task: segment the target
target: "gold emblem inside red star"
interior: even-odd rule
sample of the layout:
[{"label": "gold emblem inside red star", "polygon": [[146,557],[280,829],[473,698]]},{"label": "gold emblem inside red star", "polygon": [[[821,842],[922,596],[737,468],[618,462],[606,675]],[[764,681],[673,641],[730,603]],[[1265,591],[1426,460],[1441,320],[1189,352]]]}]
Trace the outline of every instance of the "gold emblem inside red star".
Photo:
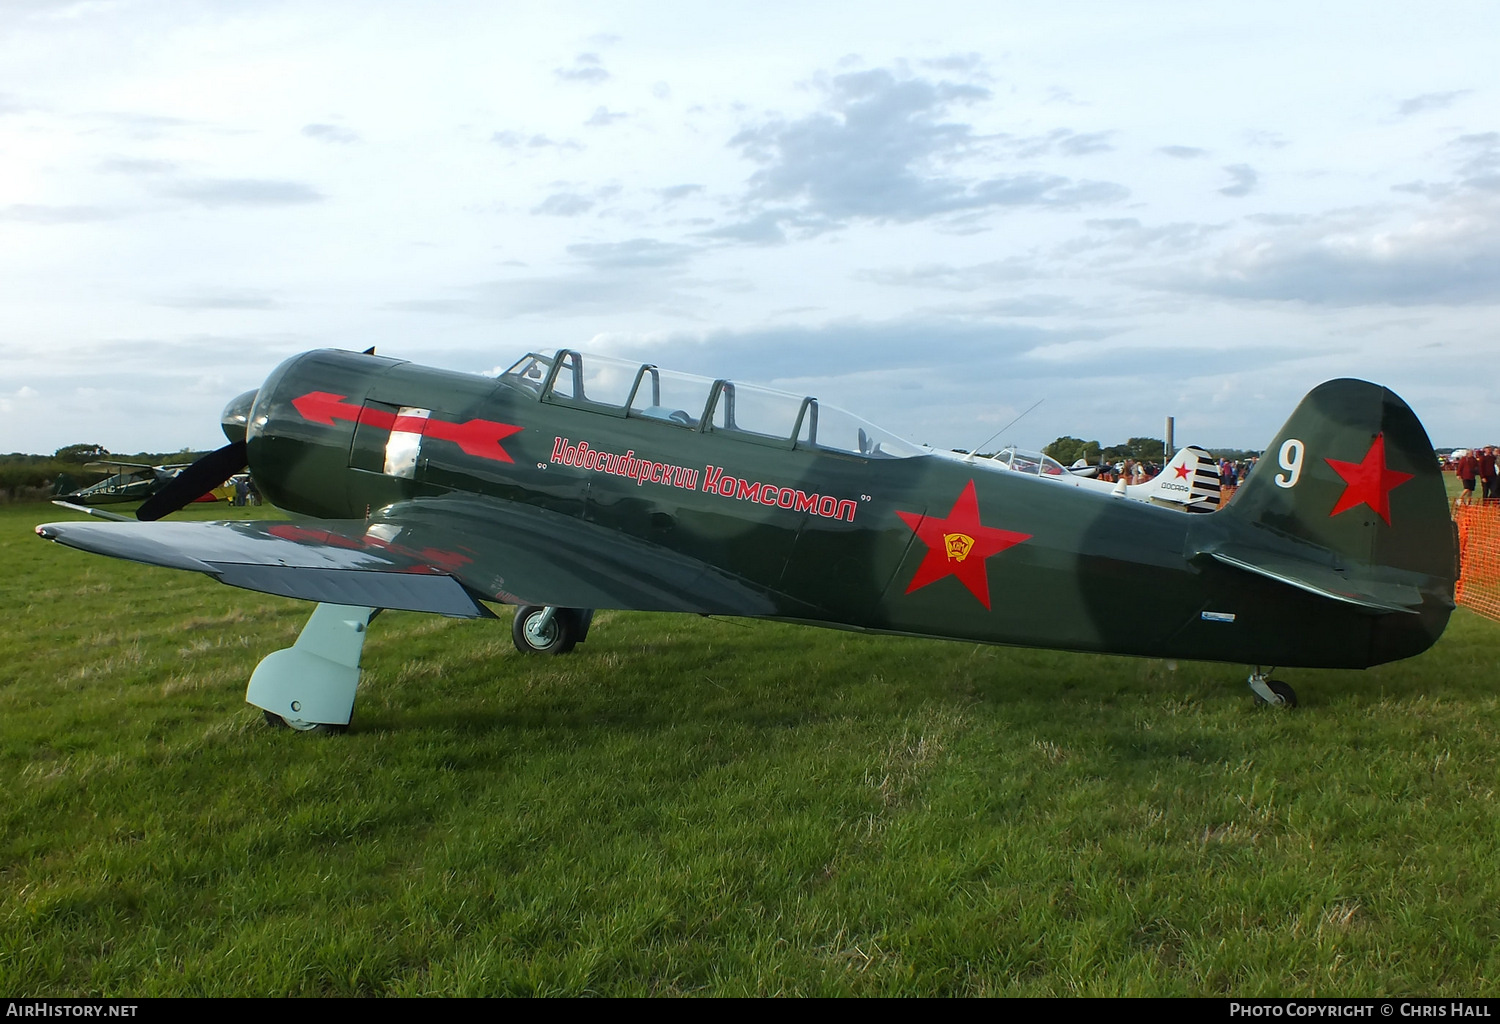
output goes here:
[{"label": "gold emblem inside red star", "polygon": [[986,566],[988,558],[1028,539],[1033,535],[983,526],[980,521],[975,485],[971,479],[945,519],[901,511],[896,512],[927,547],[928,551],[906,590],[907,594],[949,575],[955,576],[988,610],[991,606]]},{"label": "gold emblem inside red star", "polygon": [[1363,504],[1369,506],[1390,526],[1389,491],[1411,479],[1414,475],[1389,469],[1386,462],[1384,441],[1382,433],[1377,435],[1362,461],[1357,463],[1340,461],[1329,458],[1324,459],[1345,482],[1345,490],[1329,514],[1334,516]]}]

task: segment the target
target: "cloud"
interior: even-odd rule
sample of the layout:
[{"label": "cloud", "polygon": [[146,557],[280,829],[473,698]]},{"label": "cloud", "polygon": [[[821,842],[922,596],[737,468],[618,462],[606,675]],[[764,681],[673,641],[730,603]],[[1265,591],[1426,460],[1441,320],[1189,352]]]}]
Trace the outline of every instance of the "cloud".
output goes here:
[{"label": "cloud", "polygon": [[304,126],[301,130],[301,135],[325,142],[341,144],[350,144],[360,140],[360,136],[354,131],[335,125],[319,123],[312,123]]},{"label": "cloud", "polygon": [[1219,189],[1220,194],[1230,197],[1242,197],[1248,195],[1255,187],[1259,179],[1259,175],[1253,168],[1246,164],[1227,165],[1222,169],[1230,174],[1234,180],[1233,184]]},{"label": "cloud", "polygon": [[456,294],[445,297],[399,301],[387,304],[387,308],[411,312],[481,316],[517,316],[529,314],[588,315],[626,311],[636,314],[648,308],[676,310],[687,300],[682,288],[689,283],[683,273],[698,248],[644,237],[609,243],[576,243],[566,248],[572,267],[558,274],[483,282],[456,289]]},{"label": "cloud", "polygon": [[70,224],[110,220],[120,216],[117,212],[96,206],[80,205],[13,204],[0,208],[0,221],[8,221],[46,225]]},{"label": "cloud", "polygon": [[1459,136],[1448,143],[1445,149],[1451,153],[1456,161],[1456,179],[1445,182],[1414,181],[1391,186],[1393,191],[1420,195],[1433,200],[1445,200],[1460,196],[1466,191],[1489,193],[1500,192],[1500,132],[1487,132]]},{"label": "cloud", "polygon": [[584,124],[595,127],[608,126],[620,120],[626,119],[630,115],[620,112],[611,112],[604,106],[598,106]]},{"label": "cloud", "polygon": [[967,377],[1021,370],[1030,352],[1051,344],[1094,336],[1092,331],[1047,329],[1033,326],[999,325],[949,317],[914,317],[872,322],[856,316],[819,325],[793,325],[634,337],[619,335],[609,337],[610,349],[688,372],[773,383],[780,379],[834,378],[843,374],[908,371],[927,377],[950,376],[952,367],[963,366]]},{"label": "cloud", "polygon": [[1196,147],[1180,145],[1169,145],[1158,148],[1158,152],[1179,159],[1195,159],[1204,157],[1208,154],[1208,150]]},{"label": "cloud", "polygon": [[1020,158],[1028,159],[1056,152],[1066,156],[1078,156],[1111,151],[1115,148],[1107,140],[1114,132],[1106,131],[1079,134],[1069,129],[1059,128],[1038,137],[1019,140],[1015,143],[1015,155]]},{"label": "cloud", "polygon": [[920,62],[922,66],[942,71],[967,74],[972,77],[981,77],[985,75],[986,61],[981,53],[974,52],[956,53],[943,57],[924,60]]},{"label": "cloud", "polygon": [[1291,143],[1280,133],[1263,130],[1249,130],[1243,133],[1248,144],[1261,147],[1277,149],[1284,148]]},{"label": "cloud", "polygon": [[568,253],[582,264],[598,269],[681,267],[686,265],[698,250],[691,245],[663,242],[648,238],[637,238],[615,243],[577,243],[567,247]]},{"label": "cloud", "polygon": [[174,162],[162,160],[119,158],[110,158],[100,162],[99,169],[107,173],[135,176],[146,176],[171,173],[178,167]]},{"label": "cloud", "polygon": [[1358,306],[1468,305],[1500,303],[1500,131],[1459,135],[1445,147],[1453,160],[1455,177],[1449,181],[1408,183],[1392,186],[1395,191],[1423,196],[1429,202],[1415,207],[1346,209],[1319,216],[1259,216],[1247,218],[1269,230],[1234,243],[1204,269],[1155,277],[1163,287],[1240,299],[1290,301],[1335,307]]},{"label": "cloud", "polygon": [[40,393],[35,389],[27,385],[23,385],[18,390],[8,393],[0,393],[0,413],[10,414],[17,412],[20,403],[28,402],[39,397]]},{"label": "cloud", "polygon": [[1004,318],[1034,318],[1051,317],[1067,314],[1077,315],[1087,313],[1088,309],[1069,297],[1044,293],[1028,293],[1021,295],[998,299],[965,309],[968,314]]},{"label": "cloud", "polygon": [[563,81],[597,84],[604,82],[611,77],[608,71],[604,69],[598,55],[593,53],[583,53],[575,57],[573,65],[567,68],[554,69],[554,75]]},{"label": "cloud", "polygon": [[1085,225],[1093,234],[1065,242],[1060,248],[1063,253],[1072,254],[1108,247],[1126,249],[1133,252],[1160,251],[1188,251],[1205,245],[1213,235],[1225,230],[1228,225],[1191,222],[1176,222],[1147,226],[1136,218],[1089,219]]},{"label": "cloud", "polygon": [[580,150],[584,147],[578,142],[571,140],[556,141],[544,134],[535,134],[527,135],[514,131],[508,130],[493,133],[489,141],[506,149],[518,149],[522,148],[537,149],[554,148],[570,150]]},{"label": "cloud", "polygon": [[217,289],[203,289],[157,300],[156,304],[173,308],[192,309],[272,310],[279,306],[267,292],[250,289],[221,288]]},{"label": "cloud", "polygon": [[1310,223],[1317,219],[1314,215],[1306,214],[1276,213],[1257,213],[1248,215],[1244,219],[1250,222],[1270,227],[1281,227],[1301,225]]},{"label": "cloud", "polygon": [[1449,197],[1455,192],[1456,186],[1450,183],[1430,183],[1423,181],[1415,181],[1391,186],[1392,191],[1409,193],[1423,196],[1430,199],[1441,199]]},{"label": "cloud", "polygon": [[1380,211],[1358,210],[1344,211],[1242,240],[1227,249],[1203,271],[1157,279],[1163,287],[1241,299],[1290,301],[1329,306],[1380,305],[1460,305],[1500,302],[1500,197],[1480,200],[1471,194],[1466,201],[1447,201],[1414,214],[1381,217]]},{"label": "cloud", "polygon": [[1500,131],[1462,135],[1449,144],[1460,156],[1461,162],[1458,169],[1461,184],[1466,187],[1491,191],[1500,191]]},{"label": "cloud", "polygon": [[837,226],[827,218],[804,215],[792,207],[776,207],[762,210],[746,219],[703,231],[701,237],[761,245],[784,244],[788,239],[784,226],[789,226],[803,233],[811,235]]},{"label": "cloud", "polygon": [[[1310,383],[1322,378],[1322,367],[1308,372],[1298,364],[1329,355],[1330,346],[1241,344],[1156,342],[1145,344],[1096,325],[1077,327],[1029,322],[984,322],[971,317],[924,313],[886,320],[846,317],[820,323],[750,326],[738,329],[595,335],[584,348],[698,374],[766,384],[846,408],[913,440],[944,446],[975,446],[1039,399],[1045,402],[994,442],[1039,447],[1064,434],[1113,440],[1159,434],[1163,411],[1178,413],[1179,437],[1200,439],[1206,423],[1223,439],[1239,437],[1239,445],[1264,443]],[[1201,400],[1193,382],[1232,382],[1241,399],[1232,408],[1186,416]],[[1049,296],[1026,296],[996,305],[1011,305],[1014,315],[1025,316],[1067,303]],[[1282,367],[1290,383],[1273,395],[1264,395],[1267,366]]]},{"label": "cloud", "polygon": [[884,286],[924,288],[935,288],[951,291],[968,292],[1038,276],[1036,261],[1021,257],[1014,257],[1009,259],[965,266],[955,266],[944,264],[925,264],[907,268],[885,268],[860,270],[853,275],[856,279]]},{"label": "cloud", "polygon": [[36,108],[35,106],[9,94],[0,93],[0,116],[27,112]]},{"label": "cloud", "polygon": [[1402,101],[1397,105],[1397,113],[1403,117],[1431,110],[1445,109],[1451,106],[1460,97],[1471,94],[1472,90],[1465,89],[1447,92],[1422,94]]},{"label": "cloud", "polygon": [[[741,223],[718,228],[711,234],[749,241],[783,241],[787,225],[806,234],[831,229],[857,219],[906,222],[1005,207],[1066,207],[1118,201],[1129,194],[1120,184],[1077,180],[1054,174],[1032,173],[978,177],[954,173],[964,160],[976,157],[976,170],[990,147],[966,124],[947,119],[955,108],[990,99],[990,91],[977,85],[899,76],[887,69],[838,74],[823,85],[825,109],[797,119],[774,118],[741,130],[729,144],[760,166],[748,180]],[[1048,145],[1072,142],[1076,151],[1091,152],[1104,145],[1104,133],[1079,137],[1065,130]]]},{"label": "cloud", "polygon": [[563,192],[550,195],[530,211],[534,214],[567,217],[578,216],[592,209],[595,204],[591,198],[575,193]]},{"label": "cloud", "polygon": [[664,203],[673,203],[694,194],[702,194],[705,190],[704,186],[696,184],[681,184],[656,190]]},{"label": "cloud", "polygon": [[1059,142],[1059,149],[1063,154],[1073,156],[1112,151],[1115,147],[1107,142],[1113,131],[1101,131],[1090,133],[1070,133]]},{"label": "cloud", "polygon": [[296,205],[322,202],[325,197],[313,188],[300,182],[260,179],[198,179],[177,182],[159,187],[158,191],[162,194],[212,208],[231,206],[269,206]]}]

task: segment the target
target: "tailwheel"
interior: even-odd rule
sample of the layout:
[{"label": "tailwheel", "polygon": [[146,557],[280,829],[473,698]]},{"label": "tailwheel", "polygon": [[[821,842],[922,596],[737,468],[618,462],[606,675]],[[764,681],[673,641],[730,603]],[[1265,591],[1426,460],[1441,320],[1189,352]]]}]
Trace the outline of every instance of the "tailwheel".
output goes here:
[{"label": "tailwheel", "polygon": [[557,655],[569,652],[580,639],[581,618],[575,609],[527,605],[517,610],[512,631],[514,645],[520,653]]},{"label": "tailwheel", "polygon": [[1269,674],[1263,673],[1257,668],[1250,676],[1248,682],[1258,701],[1275,706],[1294,708],[1298,706],[1297,696],[1292,687],[1281,680],[1270,678]]},{"label": "tailwheel", "polygon": [[333,735],[347,732],[348,726],[343,724],[319,723],[308,722],[296,719],[288,719],[269,711],[263,711],[264,718],[267,724],[274,728],[285,728],[300,732],[317,733]]}]

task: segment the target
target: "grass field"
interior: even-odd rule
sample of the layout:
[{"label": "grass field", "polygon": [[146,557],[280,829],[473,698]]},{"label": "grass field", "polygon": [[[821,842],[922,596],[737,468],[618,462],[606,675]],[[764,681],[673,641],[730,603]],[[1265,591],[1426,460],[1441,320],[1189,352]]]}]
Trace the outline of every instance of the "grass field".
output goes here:
[{"label": "grass field", "polygon": [[[201,577],[91,556],[38,541],[31,526],[69,514],[46,505],[0,505],[0,995],[610,994],[1245,995],[1500,995],[1500,706],[1496,684],[1500,626],[1461,610],[1438,646],[1420,658],[1363,672],[1290,671],[1303,707],[1287,712],[1254,704],[1241,667],[1096,657],[858,635],[766,623],[601,612],[588,643],[563,659],[521,658],[499,624],[388,612],[371,627],[353,728],[337,738],[269,730],[242,696],[255,661],[294,638],[311,606],[230,589]],[[188,517],[258,514],[220,508]]]}]

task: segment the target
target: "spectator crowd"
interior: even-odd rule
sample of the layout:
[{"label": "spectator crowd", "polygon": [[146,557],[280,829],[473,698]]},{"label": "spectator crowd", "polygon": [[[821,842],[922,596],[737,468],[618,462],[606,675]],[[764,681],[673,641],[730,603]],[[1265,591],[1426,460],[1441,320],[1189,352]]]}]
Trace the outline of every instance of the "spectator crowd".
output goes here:
[{"label": "spectator crowd", "polygon": [[1461,482],[1462,490],[1456,500],[1456,504],[1473,504],[1477,501],[1494,501],[1500,498],[1500,483],[1497,479],[1497,447],[1492,445],[1481,447],[1474,447],[1457,454],[1458,458],[1450,458],[1449,463]]}]

